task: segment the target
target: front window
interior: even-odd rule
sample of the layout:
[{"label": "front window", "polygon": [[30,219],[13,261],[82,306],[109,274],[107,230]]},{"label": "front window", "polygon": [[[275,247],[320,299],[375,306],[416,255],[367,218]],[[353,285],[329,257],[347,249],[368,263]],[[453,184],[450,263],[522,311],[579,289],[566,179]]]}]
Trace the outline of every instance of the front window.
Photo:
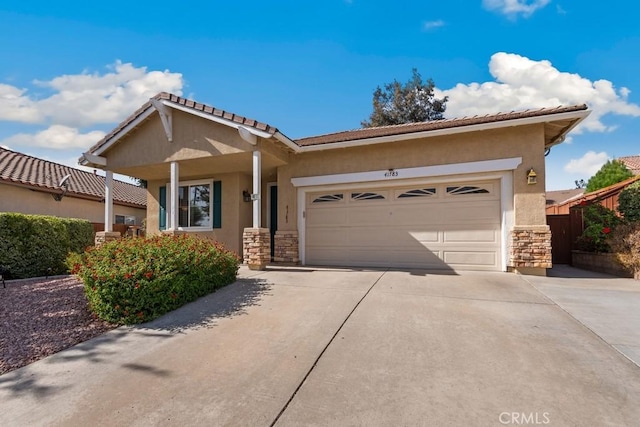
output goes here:
[{"label": "front window", "polygon": [[195,227],[212,228],[211,193],[211,183],[205,184],[200,184],[181,186],[179,188],[179,227],[186,228]]}]

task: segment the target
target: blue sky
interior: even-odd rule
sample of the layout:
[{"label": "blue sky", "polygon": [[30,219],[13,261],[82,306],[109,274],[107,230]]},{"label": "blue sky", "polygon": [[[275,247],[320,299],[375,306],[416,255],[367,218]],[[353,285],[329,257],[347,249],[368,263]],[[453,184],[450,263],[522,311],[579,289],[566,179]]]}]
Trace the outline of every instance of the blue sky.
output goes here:
[{"label": "blue sky", "polygon": [[547,190],[572,188],[576,179],[587,179],[609,158],[640,154],[640,35],[635,2],[614,0],[608,2],[553,0],[452,0],[446,1],[326,0],[322,3],[299,0],[262,2],[247,0],[241,3],[195,0],[181,3],[113,0],[108,2],[47,1],[0,2],[0,146],[73,166],[80,154],[155,93],[165,90],[274,125],[292,138],[357,128],[371,112],[371,96],[377,86],[395,80],[408,81],[413,67],[434,80],[439,94],[449,96],[446,118],[550,106],[587,103],[593,111],[589,119],[564,143],[553,149],[547,159]]}]

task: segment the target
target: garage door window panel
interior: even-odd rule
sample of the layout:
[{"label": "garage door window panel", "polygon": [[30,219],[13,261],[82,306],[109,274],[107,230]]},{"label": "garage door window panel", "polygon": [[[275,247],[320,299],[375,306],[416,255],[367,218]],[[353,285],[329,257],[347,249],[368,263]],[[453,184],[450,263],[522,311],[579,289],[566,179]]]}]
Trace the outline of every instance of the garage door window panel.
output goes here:
[{"label": "garage door window panel", "polygon": [[328,195],[323,195],[315,198],[312,202],[314,204],[321,203],[325,203],[338,202],[342,201],[344,197],[343,194],[326,194]]},{"label": "garage door window panel", "polygon": [[384,200],[387,198],[383,195],[378,193],[370,192],[359,192],[355,193],[351,193],[351,199],[355,201],[376,200]]},{"label": "garage door window panel", "polygon": [[447,194],[456,195],[482,194],[489,194],[490,192],[488,189],[480,187],[474,186],[449,186],[446,188]]},{"label": "garage door window panel", "polygon": [[429,197],[436,196],[437,192],[436,188],[421,188],[419,189],[414,189],[401,192],[397,197],[399,199],[415,198],[422,197]]}]

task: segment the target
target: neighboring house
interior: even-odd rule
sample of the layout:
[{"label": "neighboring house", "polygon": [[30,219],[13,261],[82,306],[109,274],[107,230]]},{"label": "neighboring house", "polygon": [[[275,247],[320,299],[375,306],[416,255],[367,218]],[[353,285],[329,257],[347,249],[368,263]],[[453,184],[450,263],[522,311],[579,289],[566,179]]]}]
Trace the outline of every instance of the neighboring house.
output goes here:
[{"label": "neighboring house", "polygon": [[548,191],[546,194],[546,214],[551,215],[568,214],[571,201],[580,198],[584,193],[584,188],[575,188],[577,189],[560,190]]},{"label": "neighboring house", "polygon": [[640,175],[640,155],[637,155],[633,156],[629,156],[621,157],[616,160],[618,160],[624,163],[627,168],[635,175]]},{"label": "neighboring house", "polygon": [[585,193],[579,197],[567,201],[562,205],[558,206],[558,209],[569,212],[572,207],[579,205],[598,203],[607,208],[613,210],[617,210],[618,204],[619,194],[627,187],[640,179],[640,175],[636,175],[626,180],[592,192]]},{"label": "neighboring house", "polygon": [[[105,177],[88,172],[30,156],[0,147],[0,212],[17,212],[27,214],[37,214],[86,219],[93,223],[105,223]],[[121,181],[113,181],[113,222],[138,226],[146,216],[146,190]]]},{"label": "neighboring house", "polygon": [[[114,172],[145,179],[148,184],[147,233],[195,233],[217,239],[242,255],[251,268],[262,268],[271,261],[304,264],[438,269],[511,270],[543,275],[551,265],[550,233],[545,214],[545,151],[562,142],[568,133],[589,114],[585,105],[514,112],[484,116],[354,130],[292,140],[275,127],[167,93],[160,93],[141,107],[82,156],[79,163],[106,170],[109,177]],[[107,239],[115,237],[107,230],[101,237]]]}]

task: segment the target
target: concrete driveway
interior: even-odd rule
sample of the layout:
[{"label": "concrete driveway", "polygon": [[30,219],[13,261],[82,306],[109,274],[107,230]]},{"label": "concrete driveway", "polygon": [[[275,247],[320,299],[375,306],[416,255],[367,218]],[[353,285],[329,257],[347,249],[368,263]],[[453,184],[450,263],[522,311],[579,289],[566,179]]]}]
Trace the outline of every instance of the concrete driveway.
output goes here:
[{"label": "concrete driveway", "polygon": [[[261,273],[242,269],[240,281],[156,321],[134,328],[119,328],[100,337],[0,377],[0,426],[55,425],[63,426],[204,426],[235,425],[242,426],[357,425],[376,426],[427,425],[637,425],[640,418],[640,368],[620,352],[626,348],[635,351],[640,341],[625,336],[605,306],[596,317],[580,299],[597,302],[597,286],[606,294],[608,282],[624,289],[625,300],[639,301],[640,284],[622,279],[573,277],[577,270],[570,269],[559,277],[539,278],[512,274],[467,272],[440,275],[434,272],[276,268]],[[609,293],[609,305],[620,302]],[[588,295],[579,292],[590,282]]]}]

